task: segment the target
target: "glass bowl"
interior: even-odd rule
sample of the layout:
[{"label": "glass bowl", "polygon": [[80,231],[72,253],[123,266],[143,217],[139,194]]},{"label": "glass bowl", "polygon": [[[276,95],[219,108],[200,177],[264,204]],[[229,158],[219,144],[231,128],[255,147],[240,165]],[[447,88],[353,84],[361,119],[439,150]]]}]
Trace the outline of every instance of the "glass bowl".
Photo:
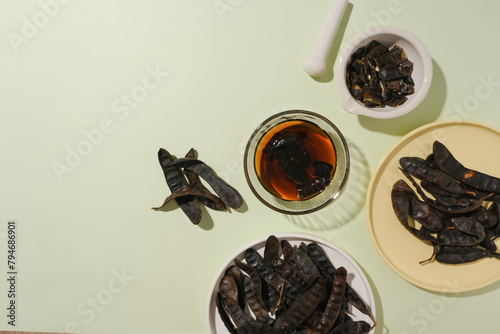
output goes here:
[{"label": "glass bowl", "polygon": [[[330,120],[319,114],[310,111],[300,110],[291,110],[278,113],[262,122],[252,134],[247,144],[244,155],[244,168],[245,176],[249,186],[256,197],[266,206],[281,213],[293,215],[311,213],[324,207],[339,196],[347,181],[350,161],[348,148],[345,138],[339,130]],[[301,136],[305,133],[306,138],[303,142],[318,137],[320,141],[327,142],[333,147],[333,174],[330,181],[326,187],[318,193],[299,199],[298,195],[294,197],[278,190],[272,186],[276,184],[276,177],[283,176],[278,167],[271,169],[263,167],[262,150],[274,133],[287,128],[300,126],[296,124],[307,125],[301,129]],[[305,146],[313,161],[318,156],[320,149],[316,146]],[[272,176],[275,181],[268,181]]]},{"label": "glass bowl", "polygon": [[[413,110],[423,101],[427,94],[431,84],[433,73],[433,69],[432,60],[430,55],[422,41],[412,33],[404,29],[393,26],[385,26],[374,29],[368,30],[357,35],[346,47],[339,58],[336,71],[338,74],[337,78],[341,101],[343,107],[347,111],[353,114],[367,116],[373,118],[385,119],[398,117],[406,114]],[[399,106],[395,107],[373,108],[367,107],[352,96],[346,83],[346,69],[348,64],[351,60],[351,55],[361,47],[368,45],[373,40],[377,41],[388,48],[398,45],[402,48],[410,61],[414,63],[412,76],[414,83],[415,94],[407,95],[408,100]]]}]

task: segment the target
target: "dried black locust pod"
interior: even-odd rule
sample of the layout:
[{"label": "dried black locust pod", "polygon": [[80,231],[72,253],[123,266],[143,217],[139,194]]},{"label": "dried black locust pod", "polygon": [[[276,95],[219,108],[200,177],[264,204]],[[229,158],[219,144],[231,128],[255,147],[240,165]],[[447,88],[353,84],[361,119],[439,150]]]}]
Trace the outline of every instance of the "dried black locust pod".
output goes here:
[{"label": "dried black locust pod", "polygon": [[[243,259],[234,258],[234,266],[230,266],[231,270],[226,271],[219,284],[219,291],[216,297],[217,310],[224,324],[230,333],[247,334],[253,333],[269,334],[292,333],[368,333],[377,325],[369,306],[348,283],[348,273],[345,267],[335,267],[319,244],[312,242],[307,244],[303,243],[298,246],[293,246],[285,239],[280,241],[272,234],[266,241],[263,257],[254,248],[248,248]],[[355,308],[372,320],[372,324],[362,320],[353,319],[352,312]]]},{"label": "dried black locust pod", "polygon": [[[212,209],[221,211],[225,210],[229,207],[235,209],[239,208],[243,203],[243,199],[237,190],[216,175],[204,162],[194,158],[194,148],[187,153],[185,158],[174,159],[167,150],[161,148],[158,153],[158,159],[171,193],[164,201],[161,206],[151,208],[154,210],[159,210],[174,199],[193,224],[198,224],[201,220],[201,214],[200,203]],[[201,181],[200,177],[204,179],[213,189],[216,194],[207,189]]]},{"label": "dried black locust pod", "polygon": [[378,108],[382,108],[386,106],[395,107],[403,104],[407,100],[407,96],[415,93],[414,86],[415,84],[411,76],[413,71],[413,63],[408,59],[406,54],[401,47],[395,46],[389,49],[377,41],[373,40],[367,45],[360,48],[353,53],[347,67],[346,83],[349,90],[354,98],[358,100],[368,107]]},{"label": "dried black locust pod", "polygon": [[[190,189],[180,169],[174,166],[166,166],[174,159],[168,151],[161,149],[158,153],[158,159],[161,166],[168,186],[172,194],[182,194],[185,190]],[[174,199],[183,211],[194,224],[198,224],[201,220],[201,212],[198,201],[194,199],[192,195],[180,196],[170,199]],[[167,202],[164,202],[163,206],[153,209],[157,210],[164,206]]]},{"label": "dried black locust pod", "polygon": [[[199,175],[192,171],[185,169],[184,172],[189,184],[192,189],[196,189],[207,195],[200,196],[196,196],[196,197],[200,203],[212,209],[221,211],[226,209],[225,203],[218,197],[212,194],[205,186],[201,181]],[[187,158],[195,158],[195,153],[193,148],[184,156]]]},{"label": "dried black locust pod", "polygon": [[[500,178],[464,167],[451,153],[445,145],[435,140],[432,153],[425,159],[418,157],[404,157],[399,160],[402,173],[410,180],[414,190],[402,179],[397,181],[393,186],[391,194],[393,209],[400,223],[415,237],[433,246],[433,254],[429,259],[420,262],[425,263],[435,260],[440,263],[453,264],[460,264],[473,262],[486,258],[500,259],[495,241],[500,235],[500,216],[499,205],[497,201],[500,193]],[[420,224],[411,227],[409,217]]]},{"label": "dried black locust pod", "polygon": [[438,141],[435,141],[433,145],[433,150],[434,158],[438,166],[446,173],[457,179],[459,181],[473,187],[492,194],[496,194],[500,193],[500,178],[489,175],[463,166],[451,153],[446,147],[446,146]]},{"label": "dried black locust pod", "polygon": [[195,173],[205,180],[213,189],[215,192],[228,207],[235,209],[239,208],[243,203],[243,199],[237,190],[231,186],[213,172],[210,167],[200,160],[192,158],[179,158],[169,163],[165,167],[175,166],[189,170]]}]

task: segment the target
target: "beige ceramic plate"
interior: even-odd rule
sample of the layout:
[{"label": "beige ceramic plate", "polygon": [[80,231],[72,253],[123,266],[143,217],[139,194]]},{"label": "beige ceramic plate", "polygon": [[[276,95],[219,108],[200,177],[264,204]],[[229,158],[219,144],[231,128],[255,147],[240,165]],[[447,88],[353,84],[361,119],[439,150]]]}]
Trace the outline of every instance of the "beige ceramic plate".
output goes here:
[{"label": "beige ceramic plate", "polygon": [[[336,267],[344,266],[348,272],[347,281],[371,309],[373,315],[376,319],[376,314],[374,297],[369,283],[361,268],[358,265],[355,260],[342,250],[336,246],[326,241],[311,235],[298,233],[289,233],[285,234],[278,234],[274,235],[280,240],[287,239],[293,245],[298,245],[302,242],[306,243],[315,242],[322,247],[332,263]],[[243,259],[245,250],[251,247],[258,251],[262,255],[268,235],[255,241],[243,247],[227,260],[225,264],[221,267],[214,280],[209,295],[207,305],[207,322],[210,333],[215,334],[228,334],[229,332],[225,327],[217,311],[215,300],[219,283],[223,276],[225,271],[233,262],[234,258]],[[352,309],[352,317],[357,320],[364,320],[371,324],[371,320],[356,309]],[[375,329],[373,329],[368,333],[373,334]]]},{"label": "beige ceramic plate", "polygon": [[406,180],[399,170],[399,159],[404,156],[418,156],[424,158],[432,151],[432,145],[435,140],[441,141],[464,166],[496,176],[500,176],[500,157],[495,150],[500,146],[500,131],[480,123],[460,120],[432,123],[417,129],[403,137],[385,156],[377,168],[371,180],[367,194],[367,222],[371,237],[378,252],[391,269],[412,284],[425,289],[440,292],[463,292],[477,289],[488,285],[500,279],[500,263],[495,259],[485,259],[471,264],[455,265],[447,265],[434,262],[421,265],[419,261],[427,259],[432,255],[432,247],[416,238],[407,231],[397,219],[392,208],[391,197],[391,190],[394,183],[401,178]]}]

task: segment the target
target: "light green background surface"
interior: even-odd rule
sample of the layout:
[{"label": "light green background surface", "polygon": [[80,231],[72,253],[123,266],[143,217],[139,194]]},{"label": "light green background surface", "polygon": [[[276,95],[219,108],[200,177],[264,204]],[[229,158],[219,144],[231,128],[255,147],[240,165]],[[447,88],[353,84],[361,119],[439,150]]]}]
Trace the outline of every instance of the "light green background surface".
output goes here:
[{"label": "light green background surface", "polygon": [[[406,282],[389,269],[376,252],[367,229],[364,204],[369,178],[386,152],[407,132],[432,121],[458,118],[480,121],[500,129],[500,70],[498,64],[499,5],[497,1],[405,0],[350,1],[330,56],[327,74],[315,80],[302,70],[302,61],[310,51],[333,1],[276,0],[272,1],[227,0],[201,1],[164,0],[12,1],[0,2],[0,107],[2,127],[0,134],[0,277],[7,277],[7,221],[17,220],[17,316],[15,329],[7,324],[7,280],[0,281],[0,329],[64,332],[77,329],[84,333],[167,333],[190,334],[207,333],[205,311],[209,289],[219,267],[237,250],[253,240],[272,233],[307,232],[325,239],[347,251],[365,271],[374,291],[379,324],[376,333],[495,333],[500,282],[474,292],[444,295],[427,292]],[[339,200],[324,210],[310,216],[290,217],[273,212],[257,201],[246,184],[242,168],[244,144],[252,131],[266,117],[285,109],[308,109],[327,116],[342,130],[350,146],[353,161],[349,183]],[[426,44],[434,62],[434,79],[428,97],[417,110],[396,120],[376,120],[349,114],[341,109],[334,69],[339,50],[359,32],[381,25],[394,25],[410,30]],[[160,204],[169,193],[155,154],[161,146],[181,157],[193,146],[203,160],[241,192],[246,202],[243,209],[225,213],[206,211],[201,225],[193,226],[180,211],[154,212],[149,208]]]}]

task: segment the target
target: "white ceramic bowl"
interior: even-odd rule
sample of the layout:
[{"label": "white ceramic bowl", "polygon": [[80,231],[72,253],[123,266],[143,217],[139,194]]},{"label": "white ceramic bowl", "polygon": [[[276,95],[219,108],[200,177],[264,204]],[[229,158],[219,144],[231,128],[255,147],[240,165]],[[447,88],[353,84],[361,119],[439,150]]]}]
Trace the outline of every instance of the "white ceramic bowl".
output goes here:
[{"label": "white ceramic bowl", "polygon": [[[432,61],[430,56],[424,44],[413,34],[408,31],[398,27],[390,26],[378,27],[358,34],[345,48],[342,52],[337,65],[336,72],[342,106],[347,111],[353,114],[362,115],[374,118],[394,118],[408,113],[414,109],[423,101],[429,90],[431,84],[433,72]],[[352,54],[359,48],[368,44],[371,40],[376,40],[388,48],[397,45],[403,48],[408,58],[414,65],[412,77],[415,83],[415,93],[407,96],[409,100],[397,107],[371,108],[365,106],[359,101],[352,96],[346,84],[346,69]]]},{"label": "white ceramic bowl", "polygon": [[[337,246],[327,241],[312,235],[299,233],[284,233],[275,235],[280,241],[284,239],[288,241],[293,246],[298,246],[303,242],[307,244],[314,242],[321,246],[324,251],[333,265],[337,267],[343,266],[347,269],[348,275],[348,283],[368,305],[374,317],[376,317],[376,307],[373,292],[365,274],[354,258]],[[208,329],[211,334],[229,334],[218,313],[216,302],[216,297],[221,279],[224,277],[226,269],[233,264],[235,258],[244,261],[244,254],[247,248],[253,248],[263,256],[266,241],[269,236],[265,236],[254,241],[246,245],[232,255],[222,266],[217,273],[212,283],[209,294],[206,306],[206,314]],[[354,307],[350,311],[355,320],[363,320],[370,322],[369,318]],[[368,334],[373,334],[376,329],[372,329]]]}]

